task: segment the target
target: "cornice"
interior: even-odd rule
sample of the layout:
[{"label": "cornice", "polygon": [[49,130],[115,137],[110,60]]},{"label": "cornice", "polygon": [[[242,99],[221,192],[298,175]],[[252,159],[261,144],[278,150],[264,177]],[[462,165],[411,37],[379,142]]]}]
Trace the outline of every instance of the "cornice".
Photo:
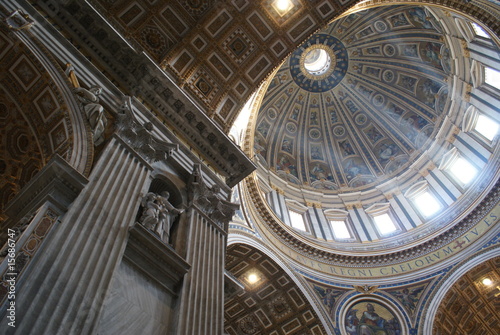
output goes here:
[{"label": "cornice", "polygon": [[[213,167],[225,178],[228,186],[232,187],[255,169],[255,165],[227,135],[207,115],[195,102],[185,95],[182,88],[178,86],[144,53],[138,53],[105,21],[87,4],[81,4],[79,11],[74,15],[68,12],[64,6],[55,6],[49,2],[40,4],[41,8],[59,25],[69,41],[91,60],[119,88],[127,95],[137,96],[145,104],[155,110],[161,121],[174,129],[178,136],[188,140],[193,148],[199,153],[200,157],[205,164]],[[86,26],[80,23],[85,15],[89,15],[94,18],[92,25]]]},{"label": "cornice", "polygon": [[259,216],[254,219],[260,222],[260,229],[268,229],[282,244],[309,259],[328,264],[339,266],[347,266],[357,268],[381,266],[388,266],[410,261],[426,255],[442,248],[456,239],[471,229],[484,218],[499,201],[500,197],[500,182],[499,180],[488,194],[471,213],[452,227],[437,236],[417,245],[398,251],[389,251],[383,254],[378,255],[342,254],[326,250],[298,238],[290,233],[271,212],[260,196],[257,183],[252,177],[245,180],[248,199],[247,203],[252,207],[254,216]]}]

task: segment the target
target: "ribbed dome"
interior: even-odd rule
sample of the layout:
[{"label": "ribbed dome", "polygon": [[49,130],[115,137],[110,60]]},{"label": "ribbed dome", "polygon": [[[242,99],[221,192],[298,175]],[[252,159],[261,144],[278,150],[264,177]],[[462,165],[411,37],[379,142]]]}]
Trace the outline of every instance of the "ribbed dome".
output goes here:
[{"label": "ribbed dome", "polygon": [[270,168],[278,177],[303,189],[319,190],[323,193],[332,194],[368,190],[398,175],[414,162],[433,143],[432,139],[439,130],[449,105],[449,77],[452,73],[451,54],[439,22],[425,8],[395,6],[378,8],[357,13],[336,21],[323,30],[311,36],[280,68],[269,86],[261,106],[255,130],[254,149],[263,165]]},{"label": "ribbed dome", "polygon": [[[257,118],[252,118],[253,151],[258,167],[256,180],[260,193],[252,192],[253,201],[258,204],[268,226],[281,235],[336,252],[383,252],[428,241],[451,229],[479,203],[493,186],[499,174],[499,152],[496,138],[487,138],[475,128],[480,117],[492,116],[491,124],[498,123],[494,110],[483,101],[496,101],[490,88],[484,84],[485,67],[471,57],[475,35],[472,23],[458,14],[451,14],[439,8],[401,5],[372,8],[335,20],[327,27],[311,36],[283,62],[259,93]],[[479,42],[489,46],[492,53],[499,53],[496,43],[487,36]]]}]

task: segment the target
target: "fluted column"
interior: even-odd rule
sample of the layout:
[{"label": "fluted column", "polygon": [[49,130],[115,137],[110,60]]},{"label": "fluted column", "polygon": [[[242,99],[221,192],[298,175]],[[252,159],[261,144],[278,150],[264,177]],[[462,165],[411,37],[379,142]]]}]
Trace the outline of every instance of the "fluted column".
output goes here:
[{"label": "fluted column", "polygon": [[196,178],[195,182],[191,182],[189,191],[192,198],[188,209],[186,261],[191,264],[191,268],[184,279],[184,285],[181,296],[178,321],[176,334],[183,335],[219,335],[223,333],[224,291],[224,265],[227,234],[227,225],[235,210],[238,206],[230,203],[220,198],[218,187],[207,188],[203,183],[202,178]]},{"label": "fluted column", "polygon": [[2,317],[0,328],[14,334],[92,334],[104,301],[105,293],[110,283],[113,272],[121,259],[126,243],[129,227],[134,220],[140,200],[140,193],[151,171],[150,166],[118,137],[113,137],[107,145],[90,176],[88,184],[73,203],[64,217],[43,246],[39,256],[25,274],[29,281],[18,287],[16,323],[16,328],[8,327],[5,323],[6,318]]}]

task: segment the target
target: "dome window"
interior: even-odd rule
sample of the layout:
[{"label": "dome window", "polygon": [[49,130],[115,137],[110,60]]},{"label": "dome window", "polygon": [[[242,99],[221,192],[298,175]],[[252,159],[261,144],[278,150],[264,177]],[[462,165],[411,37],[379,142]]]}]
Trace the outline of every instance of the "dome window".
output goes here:
[{"label": "dome window", "polygon": [[500,71],[497,70],[489,67],[484,67],[485,75],[485,83],[492,86],[493,87],[500,90]]},{"label": "dome window", "polygon": [[476,176],[478,171],[469,161],[462,157],[459,157],[450,167],[450,171],[459,181],[465,185],[469,184]]},{"label": "dome window", "polygon": [[456,161],[450,166],[449,170],[459,181],[465,185],[469,184],[475,177],[477,173],[477,170],[469,161],[462,157],[458,157]]},{"label": "dome window", "polygon": [[418,209],[425,217],[429,217],[433,215],[439,211],[441,207],[436,198],[427,191],[421,194],[420,194],[414,198],[414,201]]},{"label": "dome window", "polygon": [[327,51],[321,48],[316,48],[307,52],[304,61],[304,67],[308,73],[312,75],[319,76],[327,72],[331,64],[331,60],[330,56]]},{"label": "dome window", "polygon": [[304,217],[302,213],[299,213],[293,210],[289,210],[290,219],[291,225],[292,227],[303,231],[307,231],[306,228],[305,221]]},{"label": "dome window", "polygon": [[492,142],[496,136],[500,127],[498,122],[485,115],[478,111],[478,110],[475,106],[471,105],[467,110],[464,118],[462,124],[463,131],[468,132],[472,131],[490,142]]},{"label": "dome window", "polygon": [[330,220],[330,224],[336,239],[350,239],[351,235],[347,227],[347,225],[345,221],[335,220]]},{"label": "dome window", "polygon": [[390,206],[389,202],[384,204],[375,204],[366,209],[366,213],[371,216],[380,235],[384,236],[391,235],[399,230],[390,214]]},{"label": "dome window", "polygon": [[487,117],[481,114],[480,114],[477,119],[474,129],[490,141],[492,141],[498,132],[499,124]]},{"label": "dome window", "polygon": [[478,172],[478,168],[467,159],[461,155],[456,147],[455,147],[444,155],[441,163],[439,169],[443,170],[449,173],[453,179],[454,179],[463,187],[467,185],[474,180]]},{"label": "dome window", "polygon": [[379,231],[382,235],[387,235],[396,231],[396,227],[388,213],[384,213],[384,214],[377,215],[373,217],[376,226]]},{"label": "dome window", "polygon": [[294,228],[304,232],[308,232],[306,217],[306,213],[308,208],[297,202],[297,201],[286,199],[286,205],[288,209],[288,218],[285,218],[285,222],[290,226]]},{"label": "dome window", "polygon": [[478,36],[489,39],[491,38],[489,34],[479,25],[475,23],[472,23],[472,26],[475,33]]},{"label": "dome window", "polygon": [[405,196],[406,197],[411,200],[411,201],[424,218],[429,218],[438,213],[442,209],[442,205],[432,193],[426,180],[419,182],[406,191]]},{"label": "dome window", "polygon": [[349,217],[348,219],[349,212],[343,210],[337,209],[328,209],[323,212],[329,224],[332,235],[335,240],[344,240],[342,241],[350,240],[354,240],[354,234],[349,225]]}]

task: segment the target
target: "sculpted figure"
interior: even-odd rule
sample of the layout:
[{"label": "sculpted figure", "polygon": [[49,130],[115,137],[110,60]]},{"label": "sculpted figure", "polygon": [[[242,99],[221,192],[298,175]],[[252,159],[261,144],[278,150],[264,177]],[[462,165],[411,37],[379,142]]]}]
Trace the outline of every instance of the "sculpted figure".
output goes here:
[{"label": "sculpted figure", "polygon": [[159,218],[159,212],[160,208],[156,201],[158,196],[154,192],[149,192],[143,199],[141,203],[143,210],[142,214],[139,220],[140,223],[144,225],[147,229],[154,230],[158,224]]},{"label": "sculpted figure", "polygon": [[82,103],[84,110],[86,116],[89,122],[94,137],[94,141],[95,145],[98,145],[104,141],[103,134],[107,124],[107,120],[105,116],[103,106],[99,104],[99,96],[102,92],[102,88],[98,86],[93,86],[89,89],[87,89],[80,87],[73,88],[78,100]]},{"label": "sculpted figure", "polygon": [[157,203],[159,207],[159,215],[158,224],[156,227],[155,231],[164,242],[168,243],[170,236],[170,230],[174,221],[178,215],[184,212],[184,210],[175,208],[168,200],[170,195],[168,191],[163,191],[161,195],[157,197]]}]

